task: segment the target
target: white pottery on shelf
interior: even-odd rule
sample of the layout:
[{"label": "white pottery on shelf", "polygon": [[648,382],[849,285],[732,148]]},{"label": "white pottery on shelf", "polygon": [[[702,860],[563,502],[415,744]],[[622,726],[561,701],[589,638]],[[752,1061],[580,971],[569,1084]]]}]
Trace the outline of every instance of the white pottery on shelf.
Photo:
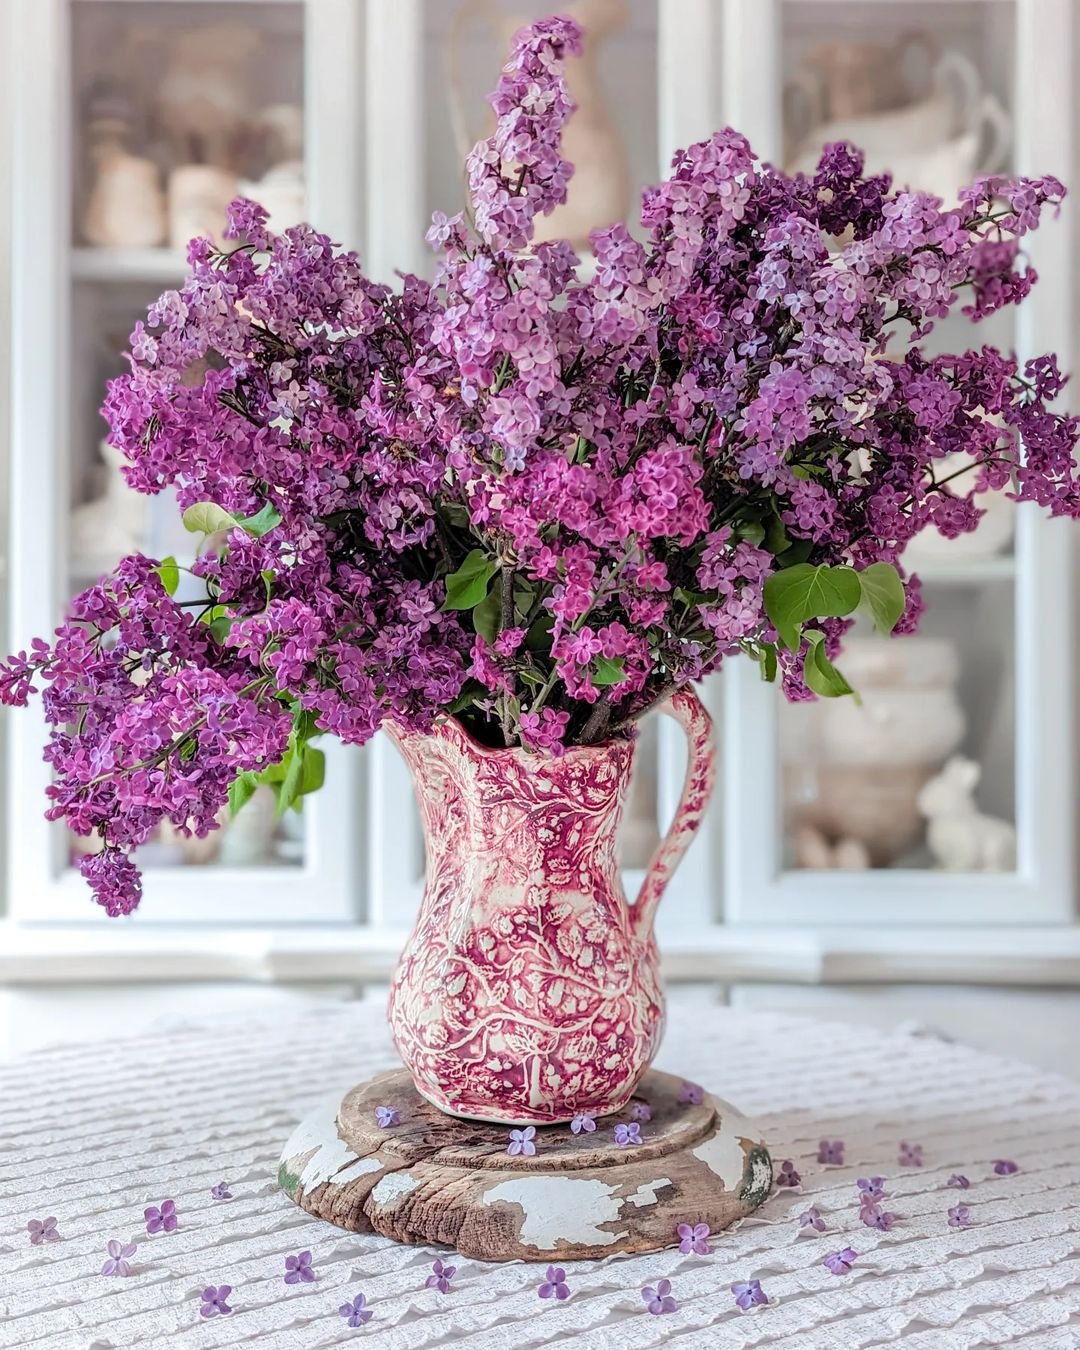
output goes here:
[{"label": "white pottery on shelf", "polygon": [[303,161],[293,160],[274,165],[259,181],[239,180],[238,193],[257,202],[267,210],[267,227],[277,235],[305,220],[306,198]]},{"label": "white pottery on shelf", "polygon": [[70,517],[69,552],[72,571],[77,578],[96,578],[112,570],[123,557],[146,548],[149,519],[148,500],[128,486],[120,470],[127,461],[120,451],[102,440],[99,448],[104,465],[102,495],[75,508]]},{"label": "white pottery on shelf", "polygon": [[219,860],[223,866],[238,867],[265,866],[275,861],[274,840],[278,825],[275,794],[271,788],[260,785],[242,809],[228,823],[222,832]]},{"label": "white pottery on shelf", "polygon": [[[1006,161],[1012,133],[1011,121],[998,99],[983,90],[980,76],[974,65],[959,53],[949,52],[934,65],[931,75],[932,90],[927,96],[883,109],[879,104],[861,111],[852,103],[846,116],[813,121],[815,103],[812,91],[805,96],[810,111],[798,139],[799,148],[788,165],[792,171],[814,173],[823,145],[836,141],[851,141],[864,151],[866,173],[892,173],[894,187],[926,191],[952,203],[958,199],[958,189],[978,175],[998,170]],[[825,106],[823,96],[818,95],[817,108]]]},{"label": "white pottery on shelf", "polygon": [[304,125],[302,108],[294,104],[274,104],[262,110],[255,123],[264,146],[265,156],[262,161],[270,166],[256,179],[242,179],[239,184],[239,193],[258,202],[268,211],[268,228],[277,234],[304,221],[306,214],[306,191],[303,155]]},{"label": "white pottery on shelf", "polygon": [[168,194],[169,240],[173,248],[184,249],[192,238],[199,236],[208,237],[217,245],[221,244],[229,204],[239,193],[238,177],[229,170],[202,164],[189,164],[176,167],[169,176]]},{"label": "white pottery on shelf", "polygon": [[937,863],[943,870],[953,872],[1005,872],[1014,870],[1016,865],[1016,829],[1010,822],[981,813],[974,800],[974,791],[981,775],[980,765],[972,760],[956,755],[947,762],[941,772],[924,786],[918,797],[919,810],[927,819],[927,841]]},{"label": "white pottery on shelf", "polygon": [[165,69],[155,91],[158,110],[176,162],[193,161],[209,165],[228,165],[234,162],[238,142],[246,133],[251,114],[256,59],[262,47],[264,37],[254,26],[237,23],[213,23],[177,31],[145,30],[142,41],[161,45],[167,53]]},{"label": "white pottery on shelf", "polygon": [[[566,60],[566,83],[576,107],[563,132],[561,154],[576,167],[565,203],[548,215],[535,218],[535,242],[566,239],[578,250],[587,249],[590,231],[626,219],[632,201],[627,157],[606,101],[598,61],[602,42],[625,25],[629,17],[629,0],[578,0],[559,9],[580,23],[584,33],[582,55]],[[457,52],[463,21],[480,14],[498,34],[502,48],[508,50],[513,36],[528,19],[525,15],[508,16],[489,0],[467,0],[457,11],[448,54],[451,109],[460,151],[465,155],[478,138],[464,111],[468,102],[458,67]]]},{"label": "white pottery on shelf", "polygon": [[118,137],[101,143],[93,148],[94,179],[82,221],[82,233],[86,242],[97,247],[154,247],[164,242],[166,230],[165,202],[157,166],[151,161],[135,155],[126,149]]},{"label": "white pottery on shelf", "polygon": [[[890,863],[913,844],[921,831],[918,792],[962,740],[967,724],[956,693],[960,662],[952,642],[912,636],[900,639],[848,638],[838,664],[861,699],[846,698],[782,707],[780,744],[783,761],[784,801],[797,860],[805,867],[857,867],[865,857],[876,867]],[[841,843],[843,864],[835,853]]]}]

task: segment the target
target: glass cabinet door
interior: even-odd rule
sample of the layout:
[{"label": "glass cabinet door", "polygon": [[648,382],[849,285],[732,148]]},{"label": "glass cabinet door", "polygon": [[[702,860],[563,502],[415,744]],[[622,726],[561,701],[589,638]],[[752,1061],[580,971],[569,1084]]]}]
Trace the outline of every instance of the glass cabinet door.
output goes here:
[{"label": "glass cabinet door", "polygon": [[[731,669],[729,727],[743,753],[729,760],[729,773],[750,783],[749,793],[734,794],[736,821],[729,825],[728,912],[739,918],[884,922],[1022,918],[1061,909],[1062,899],[1032,885],[1033,868],[1049,856],[1042,833],[1051,785],[1037,767],[1054,746],[1036,706],[1048,671],[1031,637],[1064,585],[1067,537],[1061,525],[1040,520],[1034,508],[1017,508],[1005,490],[976,498],[984,513],[975,531],[950,540],[931,525],[912,541],[900,563],[919,581],[925,606],[916,635],[885,641],[857,622],[837,663],[860,697],[790,704],[771,688],[755,688],[756,672]],[[779,0],[774,8],[778,79],[772,115],[782,163],[789,171],[813,173],[824,144],[846,140],[865,150],[868,173],[892,172],[894,186],[927,191],[950,203],[973,177],[995,172],[1070,172],[1067,164],[1024,162],[1032,100],[1017,78],[1018,23],[1031,24],[1031,6],[994,2],[880,4],[872,0]],[[922,344],[928,355],[990,345],[1005,351],[1030,351],[1016,308],[1005,308],[978,325],[958,311],[939,323]],[[941,478],[962,480],[971,463],[960,453],[941,461]],[[1023,317],[1030,326],[1034,305],[1054,300],[1036,290]],[[1034,331],[1039,350],[1057,345],[1051,335]],[[1041,232],[1055,249],[1055,224]]]},{"label": "glass cabinet door", "polygon": [[[202,235],[220,244],[229,201],[241,194],[261,200],[278,232],[303,221],[320,206],[309,181],[308,150],[325,148],[328,127],[309,125],[312,107],[323,117],[317,91],[338,73],[322,22],[341,9],[340,0],[313,9],[302,0],[44,0],[16,14],[17,44],[31,75],[16,87],[15,267],[28,283],[14,298],[13,339],[28,359],[16,365],[13,381],[13,541],[19,550],[12,572],[13,641],[22,644],[62,615],[70,597],[105,576],[130,552],[175,558],[181,572],[177,598],[196,610],[206,593],[190,570],[200,538],[183,530],[172,493],[147,498],[128,489],[100,411],[108,381],[125,370],[129,334],[156,296],[184,282],[187,240]],[[260,788],[244,810],[203,839],[188,838],[164,825],[135,855],[145,877],[147,921],[286,922],[351,917],[357,909],[350,833],[330,829],[334,809],[354,810],[356,767],[335,752],[328,757],[324,799],[279,817],[271,788]],[[8,811],[26,846],[13,852],[12,907],[35,919],[100,920],[72,866],[97,842],[42,823],[47,772],[39,762],[46,729],[29,714],[12,727],[12,758],[24,790]],[[335,133],[344,148],[360,142],[360,128],[342,124]],[[331,191],[325,205],[337,231],[344,217]],[[353,79],[361,79],[356,50],[349,59]],[[17,542],[34,540],[37,562]]]}]

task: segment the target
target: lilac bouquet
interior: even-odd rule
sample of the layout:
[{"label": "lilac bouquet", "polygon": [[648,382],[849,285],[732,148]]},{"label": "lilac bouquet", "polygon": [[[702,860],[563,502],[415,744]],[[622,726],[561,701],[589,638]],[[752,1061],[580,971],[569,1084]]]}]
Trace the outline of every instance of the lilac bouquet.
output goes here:
[{"label": "lilac bouquet", "polygon": [[[1017,243],[1064,194],[1055,178],[977,181],[952,208],[921,192],[891,192],[888,176],[863,178],[861,155],[846,143],[828,147],[815,175],[790,177],[756,159],[744,137],[728,128],[676,155],[669,180],[644,194],[638,237],[619,224],[594,232],[591,276],[566,243],[530,244],[535,218],[563,201],[573,167],[560,157],[561,130],[572,112],[562,68],[582,37],[573,21],[553,17],[521,30],[492,99],[497,126],[468,156],[466,213],[435,218],[428,237],[442,255],[434,283],[407,275],[395,289],[367,280],[356,257],[306,225],[271,238],[257,204],[235,202],[225,251],[194,240],[187,283],[157,300],[131,336],[130,373],[112,382],[104,409],[131,487],[148,494],[175,488],[188,528],[204,539],[183,588],[177,560],[134,556],[76,598],[51,644],[39,641],[0,668],[0,697],[22,705],[42,679],[53,778],[48,814],[102,844],[80,866],[109,914],[129,913],[141,897],[133,852],[165,817],[181,832],[203,836],[267,782],[284,811],[322,783],[321,733],[362,744],[388,718],[415,729],[452,715],[482,742],[544,754],[625,734],[648,708],[741,650],[794,699],[850,692],[833,662],[850,617],[861,607],[883,632],[911,630],[922,606],[917,579],[897,570],[906,542],[927,525],[950,537],[977,526],[979,491],[1005,487],[1060,514],[1079,515],[1075,419],[1049,409],[1064,382],[1051,355],[1019,363],[991,347],[932,358],[917,344],[957,304],[976,319],[1023,299],[1036,279]],[[956,450],[970,457],[967,483],[941,465]]]}]

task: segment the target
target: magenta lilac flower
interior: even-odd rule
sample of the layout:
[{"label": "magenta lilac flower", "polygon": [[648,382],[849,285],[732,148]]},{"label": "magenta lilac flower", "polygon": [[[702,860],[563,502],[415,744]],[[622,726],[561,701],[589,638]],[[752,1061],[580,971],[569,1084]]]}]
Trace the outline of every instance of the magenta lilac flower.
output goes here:
[{"label": "magenta lilac flower", "polygon": [[571,1291],[566,1281],[565,1271],[562,1267],[548,1266],[545,1279],[538,1287],[538,1294],[541,1299],[554,1298],[562,1302],[569,1298]]},{"label": "magenta lilac flower", "polygon": [[677,1227],[677,1234],[680,1240],[679,1249],[681,1253],[705,1255],[709,1253],[708,1239],[710,1235],[710,1229],[707,1223],[702,1222],[695,1225],[680,1223]]},{"label": "magenta lilac flower", "polygon": [[640,1125],[635,1121],[628,1123],[620,1123],[615,1125],[614,1130],[615,1143],[621,1147],[640,1144],[642,1140]]},{"label": "magenta lilac flower", "polygon": [[102,1267],[100,1274],[108,1276],[114,1275],[126,1277],[131,1274],[130,1258],[135,1255],[137,1249],[134,1243],[122,1244],[119,1240],[111,1239],[106,1243],[107,1258]]},{"label": "magenta lilac flower", "polygon": [[953,1173],[949,1178],[946,1184],[950,1187],[961,1189],[968,1189],[971,1183],[966,1175]]},{"label": "magenta lilac flower", "polygon": [[797,1170],[793,1161],[785,1158],[781,1163],[779,1170],[775,1176],[775,1186],[780,1187],[797,1187],[801,1185],[801,1176]]},{"label": "magenta lilac flower", "polygon": [[230,1187],[228,1181],[221,1181],[212,1187],[210,1193],[213,1199],[217,1200],[232,1199]]},{"label": "magenta lilac flower", "polygon": [[850,1246],[839,1251],[828,1255],[824,1258],[823,1265],[834,1275],[848,1274],[857,1258],[857,1253]]},{"label": "magenta lilac flower", "polygon": [[535,1142],[536,1131],[534,1126],[529,1126],[522,1129],[512,1129],[509,1133],[509,1142],[506,1152],[512,1156],[534,1156],[537,1150]]},{"label": "magenta lilac flower", "polygon": [[660,1280],[655,1287],[651,1286],[642,1287],[641,1294],[649,1313],[655,1315],[666,1314],[677,1310],[678,1305],[671,1293],[671,1282],[666,1278]]},{"label": "magenta lilac flower", "polygon": [[370,1320],[373,1315],[372,1311],[366,1307],[366,1296],[360,1292],[352,1300],[340,1306],[338,1310],[339,1314],[346,1322],[349,1327],[354,1328],[360,1327]]},{"label": "magenta lilac flower", "polygon": [[583,1132],[590,1133],[595,1132],[597,1127],[595,1119],[590,1113],[582,1112],[574,1116],[570,1123],[570,1130],[576,1135]]},{"label": "magenta lilac flower", "polygon": [[798,1216],[799,1230],[810,1229],[819,1232],[825,1231],[826,1226],[825,1221],[816,1207],[812,1206]]},{"label": "magenta lilac flower", "polygon": [[688,1081],[684,1081],[681,1086],[679,1097],[680,1103],[699,1105],[703,1102],[704,1096],[704,1090],[700,1085]]},{"label": "magenta lilac flower", "polygon": [[61,1237],[57,1228],[57,1219],[54,1215],[43,1220],[33,1219],[27,1222],[27,1228],[31,1245],[40,1245],[47,1242],[58,1241]]},{"label": "magenta lilac flower", "polygon": [[881,1175],[869,1178],[858,1178],[857,1185],[861,1198],[865,1197],[875,1201],[885,1196],[884,1185],[886,1179]]},{"label": "magenta lilac flower", "polygon": [[901,1166],[914,1166],[919,1167],[923,1166],[923,1149],[922,1144],[900,1141],[898,1161]]},{"label": "magenta lilac flower", "polygon": [[948,1209],[948,1225],[956,1228],[969,1226],[971,1220],[971,1214],[968,1205],[958,1205]]},{"label": "magenta lilac flower", "polygon": [[220,1315],[230,1315],[234,1309],[226,1302],[233,1291],[233,1286],[225,1284],[218,1286],[209,1286],[204,1288],[200,1296],[201,1300],[200,1315],[205,1318],[209,1318]]},{"label": "magenta lilac flower", "polygon": [[[950,538],[978,527],[980,493],[1002,488],[1054,515],[1080,517],[1079,420],[1053,406],[1065,380],[1052,354],[1023,359],[988,345],[948,354],[926,343],[936,324],[962,307],[975,321],[1024,301],[1036,279],[1023,240],[1065,196],[1056,177],[979,179],[952,205],[863,173],[863,156],[846,142],[828,145],[814,174],[790,176],[756,156],[744,136],[728,127],[676,153],[668,180],[644,193],[636,232],[620,222],[594,232],[588,271],[566,242],[535,242],[535,221],[565,200],[573,166],[562,156],[561,135],[573,108],[564,69],[581,50],[582,30],[570,18],[548,18],[520,29],[491,99],[495,125],[467,156],[465,210],[434,216],[428,237],[440,257],[432,281],[407,275],[395,289],[370,281],[357,257],[308,224],[273,233],[254,201],[233,202],[224,247],[194,239],[185,282],[156,299],[131,333],[127,372],[110,383],[103,411],[132,489],[176,493],[196,554],[179,601],[176,562],[133,555],[75,598],[49,642],[36,638],[0,665],[0,702],[20,705],[39,694],[49,728],[47,814],[94,843],[79,865],[94,898],[112,917],[132,913],[142,897],[135,852],[166,822],[182,836],[204,837],[262,781],[289,804],[322,778],[317,735],[362,745],[387,721],[420,731],[448,713],[482,742],[546,755],[626,734],[649,706],[743,652],[793,700],[837,694],[846,687],[832,665],[865,588],[882,631],[911,632],[924,606],[917,577],[903,575],[905,546],[924,528]],[[814,604],[822,584],[843,576],[847,601]],[[963,450],[971,469],[943,480],[943,457]]]},{"label": "magenta lilac flower", "polygon": [[374,1112],[378,1126],[383,1129],[392,1127],[400,1124],[401,1117],[398,1109],[384,1105],[378,1105]]},{"label": "magenta lilac flower", "polygon": [[648,1123],[651,1119],[651,1108],[647,1103],[641,1102],[635,1102],[630,1109],[630,1115],[632,1120],[640,1123]]},{"label": "magenta lilac flower", "polygon": [[313,1282],[316,1277],[312,1265],[312,1254],[309,1249],[296,1254],[285,1257],[284,1263],[285,1267],[284,1282],[291,1285],[301,1282]]},{"label": "magenta lilac flower", "polygon": [[443,1294],[451,1292],[451,1282],[456,1274],[456,1267],[451,1265],[445,1265],[441,1259],[436,1259],[432,1267],[432,1274],[428,1276],[425,1283],[427,1288],[435,1288]]},{"label": "magenta lilac flower", "polygon": [[757,1279],[744,1282],[736,1282],[731,1285],[731,1291],[735,1297],[735,1302],[740,1309],[747,1310],[753,1307],[767,1305],[769,1300]]},{"label": "magenta lilac flower", "polygon": [[1017,1173],[1019,1169],[1015,1161],[1004,1159],[996,1159],[993,1164],[993,1170],[996,1175],[1011,1175]]},{"label": "magenta lilac flower", "polygon": [[844,1143],[840,1140],[831,1140],[821,1139],[817,1157],[818,1162],[825,1165],[841,1166],[844,1162]]},{"label": "magenta lilac flower", "polygon": [[167,1233],[175,1231],[178,1225],[175,1202],[170,1198],[162,1202],[160,1206],[152,1206],[144,1209],[144,1216],[147,1234],[151,1235],[163,1232]]}]

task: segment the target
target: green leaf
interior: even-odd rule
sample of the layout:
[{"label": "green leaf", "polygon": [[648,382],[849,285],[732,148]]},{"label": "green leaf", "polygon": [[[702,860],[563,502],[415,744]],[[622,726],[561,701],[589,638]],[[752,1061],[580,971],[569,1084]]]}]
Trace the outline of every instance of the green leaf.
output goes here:
[{"label": "green leaf", "polygon": [[222,614],[212,620],[209,626],[212,637],[219,645],[224,643],[235,621],[234,616],[226,614]]},{"label": "green leaf", "polygon": [[166,592],[170,597],[174,596],[179,584],[179,568],[175,557],[170,555],[152,569],[159,577]]},{"label": "green leaf", "polygon": [[200,502],[189,507],[183,512],[182,521],[187,531],[209,535],[223,529],[231,529],[238,523],[235,517],[213,502]]},{"label": "green leaf", "polygon": [[681,587],[677,587],[674,592],[675,597],[689,608],[694,608],[715,598],[706,593],[691,590]]},{"label": "green leaf", "polygon": [[246,771],[239,774],[231,783],[228,790],[228,801],[231,817],[235,816],[253,795],[258,785],[258,776],[250,771]]},{"label": "green leaf", "polygon": [[548,652],[551,644],[550,637],[554,624],[554,615],[548,611],[543,611],[529,628],[526,635],[526,648],[533,652]]},{"label": "green leaf", "polygon": [[841,617],[851,613],[859,604],[862,593],[858,575],[852,568],[801,563],[773,574],[766,580],[764,588],[764,603],[767,616],[775,628],[784,646],[793,651],[798,649],[802,624],[812,619],[824,617]]},{"label": "green leaf", "polygon": [[242,520],[238,522],[246,532],[255,537],[260,537],[267,533],[281,523],[282,516],[271,503],[267,502],[257,514]]},{"label": "green leaf", "polygon": [[447,575],[445,579],[446,597],[442,607],[442,611],[471,609],[484,599],[490,582],[498,569],[498,564],[480,550],[474,549],[468,555],[456,572]]},{"label": "green leaf", "polygon": [[303,747],[297,747],[287,752],[283,762],[285,771],[278,790],[276,814],[280,817],[292,805],[299,795],[303,773],[304,751]]},{"label": "green leaf", "polygon": [[816,630],[811,630],[804,635],[810,644],[804,664],[804,680],[807,688],[821,697],[832,698],[853,694],[854,691],[840,671],[830,662],[825,652],[824,635]]},{"label": "green leaf", "polygon": [[806,539],[801,539],[793,542],[783,552],[776,556],[777,565],[783,569],[805,562],[809,557],[813,548],[813,541]]},{"label": "green leaf", "polygon": [[478,681],[472,680],[466,682],[460,693],[447,708],[447,712],[452,715],[471,706],[477,698],[485,695],[487,691]]},{"label": "green leaf", "polygon": [[735,539],[744,540],[755,546],[761,546],[765,539],[765,527],[758,521],[748,521],[735,526],[733,532]]},{"label": "green leaf", "polygon": [[323,787],[325,780],[325,756],[324,752],[308,745],[304,751],[302,758],[302,768],[299,792],[301,796],[317,791]]},{"label": "green leaf", "polygon": [[256,774],[256,783],[275,787],[281,783],[286,773],[288,756],[290,751],[281,760]]},{"label": "green leaf", "polygon": [[489,644],[494,644],[500,628],[501,606],[501,599],[498,588],[493,588],[472,610],[473,627],[476,632],[487,640]]},{"label": "green leaf", "polygon": [[760,662],[762,678],[765,682],[776,682],[778,664],[777,659],[777,652],[775,644],[766,642],[762,644]]},{"label": "green leaf", "polygon": [[770,522],[768,528],[763,537],[763,546],[769,552],[775,555],[783,553],[790,545],[791,541],[786,532],[783,521],[776,515]]},{"label": "green leaf", "polygon": [[858,573],[862,591],[862,606],[868,611],[878,632],[885,636],[889,635],[904,612],[906,600],[903,584],[894,566],[884,562],[877,562],[868,566]]},{"label": "green leaf", "polygon": [[600,688],[618,684],[625,678],[624,667],[624,658],[620,656],[613,659],[598,655],[593,662],[591,677],[593,685]]},{"label": "green leaf", "polygon": [[275,575],[273,571],[269,570],[263,570],[259,573],[264,583],[266,598],[266,604],[268,605],[272,597],[273,583],[275,579]]}]

